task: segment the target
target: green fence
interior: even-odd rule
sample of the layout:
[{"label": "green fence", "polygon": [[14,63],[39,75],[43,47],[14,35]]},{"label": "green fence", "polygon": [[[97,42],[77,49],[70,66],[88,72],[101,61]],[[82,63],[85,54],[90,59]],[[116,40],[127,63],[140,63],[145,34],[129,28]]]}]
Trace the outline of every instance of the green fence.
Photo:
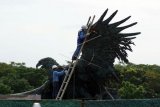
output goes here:
[{"label": "green fence", "polygon": [[42,107],[160,107],[160,99],[143,99],[141,100],[116,100],[112,101],[104,100],[101,101],[97,100],[89,101],[73,100],[65,100],[61,101],[49,100],[42,100],[38,101],[28,100],[0,100],[0,107],[32,107],[34,102],[39,102],[41,106]]},{"label": "green fence", "polygon": [[33,101],[23,100],[0,100],[0,107],[32,107],[33,103]]},{"label": "green fence", "polygon": [[147,99],[143,100],[122,100],[108,101],[86,101],[85,106],[86,107],[160,107],[160,99]]}]

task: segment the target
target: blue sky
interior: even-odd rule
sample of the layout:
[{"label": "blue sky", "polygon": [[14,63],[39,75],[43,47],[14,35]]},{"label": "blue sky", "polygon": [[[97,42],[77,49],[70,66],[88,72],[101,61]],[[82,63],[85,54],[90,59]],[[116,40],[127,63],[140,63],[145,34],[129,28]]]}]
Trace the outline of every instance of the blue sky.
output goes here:
[{"label": "blue sky", "polygon": [[66,64],[65,60],[70,60],[73,53],[76,47],[77,32],[81,26],[86,23],[89,16],[96,14],[96,21],[108,7],[109,11],[106,17],[108,16],[116,10],[119,10],[112,22],[120,20],[128,16],[132,16],[124,25],[134,22],[138,22],[137,25],[123,32],[141,32],[142,34],[137,36],[137,37],[134,41],[137,46],[132,46],[134,52],[128,52],[129,56],[128,58],[130,62],[137,64],[155,64],[160,65],[160,41],[159,43],[160,37],[159,33],[160,27],[160,4],[159,0],[97,0],[0,0],[0,62],[4,62],[9,63],[12,61],[19,62],[25,62],[27,67],[35,67],[36,63],[41,59],[47,57],[51,57],[61,64]]}]

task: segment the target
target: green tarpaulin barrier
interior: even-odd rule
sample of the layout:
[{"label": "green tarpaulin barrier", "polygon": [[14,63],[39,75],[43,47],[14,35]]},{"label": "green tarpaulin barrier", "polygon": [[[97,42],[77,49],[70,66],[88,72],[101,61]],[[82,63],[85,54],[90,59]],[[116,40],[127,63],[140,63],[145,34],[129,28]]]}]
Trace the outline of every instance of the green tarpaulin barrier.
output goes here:
[{"label": "green tarpaulin barrier", "polygon": [[34,102],[36,102],[40,103],[41,107],[160,107],[160,99],[139,99],[141,100],[136,99],[134,100],[113,100],[115,101],[111,100],[84,100],[86,101],[78,100],[64,100],[60,101],[50,100],[41,100],[37,101],[29,100],[0,100],[0,107],[32,107]]}]

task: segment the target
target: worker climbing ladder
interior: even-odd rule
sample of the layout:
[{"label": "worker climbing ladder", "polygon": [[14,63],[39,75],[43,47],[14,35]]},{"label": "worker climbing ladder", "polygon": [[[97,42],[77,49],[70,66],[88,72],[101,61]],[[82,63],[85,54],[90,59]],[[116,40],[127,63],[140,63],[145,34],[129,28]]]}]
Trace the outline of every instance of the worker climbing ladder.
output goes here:
[{"label": "worker climbing ladder", "polygon": [[[82,45],[79,53],[76,60],[75,61],[75,62],[72,61],[69,67],[67,74],[65,76],[61,86],[58,93],[56,97],[56,100],[62,100],[64,94],[68,85],[73,73],[78,62],[78,59],[83,48],[86,40],[87,40],[87,36],[88,36],[90,35],[86,35],[85,40],[84,41]],[[85,34],[89,34],[91,27],[95,18],[95,15],[94,15],[90,23],[91,15],[89,18],[87,24],[88,28],[87,31],[87,33]]]}]

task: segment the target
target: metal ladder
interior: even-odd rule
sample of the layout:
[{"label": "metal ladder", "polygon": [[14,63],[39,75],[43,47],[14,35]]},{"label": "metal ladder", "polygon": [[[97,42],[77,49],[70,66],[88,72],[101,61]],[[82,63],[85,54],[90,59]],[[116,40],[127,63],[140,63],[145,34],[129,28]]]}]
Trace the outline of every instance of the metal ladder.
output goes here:
[{"label": "metal ladder", "polygon": [[[81,48],[76,60],[75,61],[75,62],[72,61],[69,67],[67,74],[65,76],[61,86],[58,93],[56,97],[56,100],[62,100],[64,94],[68,85],[73,73],[76,66],[78,62],[78,59],[83,48],[88,35],[86,36]],[[89,18],[87,24],[88,27],[86,35],[87,34],[88,34],[90,30],[92,25],[95,18],[95,15],[94,15],[91,22],[90,23],[91,15]],[[73,67],[72,65],[73,63]]]}]

